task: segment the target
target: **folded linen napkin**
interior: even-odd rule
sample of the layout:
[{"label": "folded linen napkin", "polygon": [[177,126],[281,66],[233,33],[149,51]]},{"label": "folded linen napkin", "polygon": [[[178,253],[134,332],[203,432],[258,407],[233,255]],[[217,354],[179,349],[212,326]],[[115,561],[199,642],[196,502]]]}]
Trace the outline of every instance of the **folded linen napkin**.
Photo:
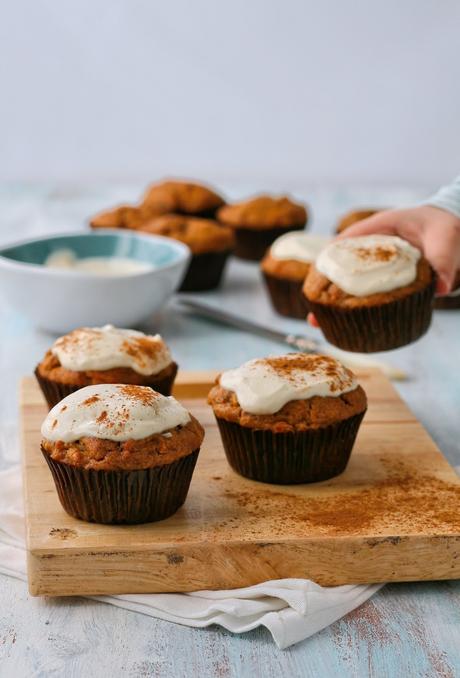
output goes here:
[{"label": "folded linen napkin", "polygon": [[[279,648],[283,649],[308,637],[339,619],[373,595],[383,585],[351,585],[326,588],[304,579],[284,579],[270,581],[250,587],[224,591],[204,591],[182,594],[141,594],[110,596],[94,596],[93,599],[171,622],[201,628],[217,623],[233,633],[243,633],[262,625],[268,628]],[[22,499],[22,481],[20,467],[16,465],[0,472],[0,572],[26,581],[26,558],[24,536],[24,519]]]}]

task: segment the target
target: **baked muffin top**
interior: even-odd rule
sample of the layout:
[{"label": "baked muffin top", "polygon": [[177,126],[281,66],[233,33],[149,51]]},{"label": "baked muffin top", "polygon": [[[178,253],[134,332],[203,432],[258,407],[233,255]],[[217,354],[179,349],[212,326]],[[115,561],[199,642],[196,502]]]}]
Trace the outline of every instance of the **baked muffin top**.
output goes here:
[{"label": "baked muffin top", "polygon": [[334,241],[321,252],[316,261],[311,267],[304,284],[303,291],[309,301],[351,307],[371,305],[378,305],[404,297],[425,287],[431,283],[433,276],[429,263],[422,256],[419,250],[406,241],[396,236],[374,235],[352,238],[346,238]]},{"label": "baked muffin top", "polygon": [[252,360],[239,367],[221,374],[209,394],[208,399],[217,417],[247,427],[281,432],[306,430],[323,426],[345,419],[366,409],[366,398],[364,392],[357,383],[353,374],[336,360],[327,356],[300,354],[289,354],[281,356]]},{"label": "baked muffin top", "polygon": [[150,219],[163,213],[160,209],[152,205],[142,205],[138,206],[122,205],[109,210],[99,213],[90,219],[90,226],[93,228],[119,228],[136,229]]},{"label": "baked muffin top", "polygon": [[173,213],[196,215],[200,215],[204,213],[214,213],[216,209],[225,204],[224,199],[211,189],[201,184],[185,181],[169,180],[153,184],[149,187],[144,196],[142,203],[145,206],[150,206],[160,214]]},{"label": "baked muffin top", "polygon": [[134,330],[117,328],[111,325],[107,325],[100,328],[79,328],[57,339],[37,368],[41,376],[59,383],[80,386],[98,383],[112,383],[117,380],[140,384],[147,383],[152,377],[163,373],[173,366],[175,368],[169,349],[160,335],[148,335]]},{"label": "baked muffin top", "polygon": [[307,221],[307,212],[304,206],[294,202],[286,196],[274,197],[267,195],[261,195],[245,201],[224,206],[219,209],[217,214],[218,220],[227,225],[238,228],[263,229],[304,225]]},{"label": "baked muffin top", "polygon": [[170,237],[180,241],[187,245],[194,254],[201,254],[209,252],[232,250],[234,244],[234,237],[231,229],[220,225],[216,222],[209,219],[204,219],[173,214],[168,214],[154,219],[144,224],[140,230],[148,233]]},{"label": "baked muffin top", "polygon": [[127,470],[142,469],[170,463],[199,449],[205,433],[198,421],[173,397],[165,397],[148,387],[120,384],[99,384],[80,389],[66,397],[49,412],[41,428],[43,439],[41,448],[56,461],[86,469],[107,470]]},{"label": "baked muffin top", "polygon": [[271,246],[261,263],[262,270],[269,275],[302,283],[308,272],[311,264],[316,258],[321,250],[330,242],[331,239],[323,236],[313,235],[300,231],[293,231],[280,236]]},{"label": "baked muffin top", "polygon": [[340,233],[352,225],[360,221],[370,217],[382,210],[380,209],[365,208],[357,210],[352,210],[343,215],[340,219],[337,225],[336,232]]}]

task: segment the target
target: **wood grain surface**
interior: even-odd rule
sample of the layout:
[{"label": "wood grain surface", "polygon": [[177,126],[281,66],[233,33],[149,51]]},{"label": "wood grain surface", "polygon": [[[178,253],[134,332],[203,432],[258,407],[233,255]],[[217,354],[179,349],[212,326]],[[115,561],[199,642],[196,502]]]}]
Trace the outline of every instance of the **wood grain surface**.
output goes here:
[{"label": "wood grain surface", "polygon": [[69,517],[60,506],[50,474],[39,450],[39,426],[47,411],[33,378],[24,378],[21,397],[28,551],[29,587],[33,595],[105,594],[233,588],[284,577],[301,577],[315,580],[322,585],[457,578],[460,574],[460,482],[436,446],[381,372],[368,370],[358,376],[369,397],[369,407],[346,473],[332,480],[311,485],[277,486],[254,482],[238,476],[228,467],[212,413],[203,399],[215,376],[208,372],[180,374],[175,393],[205,426],[206,436],[185,506],[167,521],[137,526],[109,526],[89,524]]}]

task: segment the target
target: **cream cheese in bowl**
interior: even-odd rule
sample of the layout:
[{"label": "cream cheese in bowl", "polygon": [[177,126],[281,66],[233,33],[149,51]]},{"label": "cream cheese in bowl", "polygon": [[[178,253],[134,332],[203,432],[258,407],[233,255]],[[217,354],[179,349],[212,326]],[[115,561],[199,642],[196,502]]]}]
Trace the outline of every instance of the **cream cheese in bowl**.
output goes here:
[{"label": "cream cheese in bowl", "polygon": [[43,265],[50,268],[77,271],[103,276],[120,275],[129,275],[154,270],[155,266],[149,263],[125,257],[113,256],[92,256],[79,258],[71,249],[57,249],[49,255]]}]

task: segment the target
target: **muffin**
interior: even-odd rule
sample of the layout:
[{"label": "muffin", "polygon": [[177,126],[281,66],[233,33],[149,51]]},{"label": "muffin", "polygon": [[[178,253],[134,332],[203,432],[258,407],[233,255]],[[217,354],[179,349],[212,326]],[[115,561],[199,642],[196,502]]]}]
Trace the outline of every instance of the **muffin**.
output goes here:
[{"label": "muffin", "polygon": [[209,394],[208,401],[212,407],[219,427],[228,462],[235,471],[245,477],[264,482],[279,484],[309,483],[324,480],[337,475],[345,469],[361,422],[367,407],[366,394],[357,383],[353,374],[336,360],[327,356],[300,354],[288,354],[282,356],[251,360],[240,367],[221,373]]},{"label": "muffin", "polygon": [[314,314],[327,340],[344,350],[363,352],[385,351],[409,344],[423,335],[428,329],[431,321],[435,283],[435,276],[428,262],[415,247],[397,236],[373,235],[336,240],[322,250],[306,278],[303,289],[311,310]]},{"label": "muffin", "polygon": [[158,213],[164,214],[171,213],[206,218],[214,218],[217,209],[225,204],[224,198],[206,186],[196,183],[174,180],[170,180],[154,184],[148,189],[141,204],[144,207],[153,209]]},{"label": "muffin", "polygon": [[316,258],[320,251],[330,242],[330,238],[311,235],[303,232],[293,231],[283,235],[275,241],[261,262],[261,269],[274,309],[281,315],[294,318],[305,319],[309,309],[306,299],[302,292],[303,283],[308,273],[311,264]]},{"label": "muffin", "polygon": [[121,384],[100,384],[85,387],[69,395],[49,412],[41,428],[42,435],[41,450],[51,471],[60,501],[65,511],[74,517],[91,522],[111,524],[151,522],[164,519],[173,514],[185,501],[204,434],[201,424],[173,397],[166,397],[145,386]]},{"label": "muffin", "polygon": [[180,215],[164,215],[148,222],[142,226],[141,230],[147,233],[166,236],[180,241],[190,248],[192,255],[190,263],[179,291],[202,291],[214,289],[220,284],[228,258],[234,248],[234,237],[231,229],[219,225],[214,221],[207,219],[188,217]]},{"label": "muffin", "polygon": [[437,310],[456,310],[460,309],[460,271],[457,271],[455,278],[453,289],[455,296],[445,295],[436,297],[434,303],[434,308]]},{"label": "muffin", "polygon": [[69,394],[86,386],[103,383],[120,383],[147,386],[165,395],[170,395],[177,371],[177,365],[172,359],[169,349],[160,335],[148,335],[134,330],[114,328],[111,324],[98,328],[79,328],[57,339],[36,368],[35,374],[49,407],[52,407]]},{"label": "muffin", "polygon": [[101,212],[91,218],[90,223],[91,228],[96,229],[102,229],[106,228],[113,229],[136,229],[146,222],[154,217],[164,213],[153,206],[145,205],[136,206],[134,205],[122,205],[112,209]]},{"label": "muffin", "polygon": [[206,218],[213,218],[218,208],[225,204],[224,199],[206,186],[196,183],[172,180],[156,183],[149,187],[142,200],[138,205],[123,205],[101,212],[90,219],[90,227],[95,228],[121,228],[136,229],[154,217],[170,213]]},{"label": "muffin", "polygon": [[341,217],[337,225],[336,232],[341,233],[349,227],[360,221],[368,218],[378,213],[382,209],[360,209],[358,210],[351,210]]},{"label": "muffin", "polygon": [[234,230],[236,240],[235,255],[243,259],[258,261],[263,257],[268,247],[280,236],[289,231],[296,230],[303,230],[307,221],[307,212],[305,206],[293,202],[287,197],[276,198],[268,195],[262,195],[246,201],[222,207],[217,212],[218,221],[230,227]]}]

